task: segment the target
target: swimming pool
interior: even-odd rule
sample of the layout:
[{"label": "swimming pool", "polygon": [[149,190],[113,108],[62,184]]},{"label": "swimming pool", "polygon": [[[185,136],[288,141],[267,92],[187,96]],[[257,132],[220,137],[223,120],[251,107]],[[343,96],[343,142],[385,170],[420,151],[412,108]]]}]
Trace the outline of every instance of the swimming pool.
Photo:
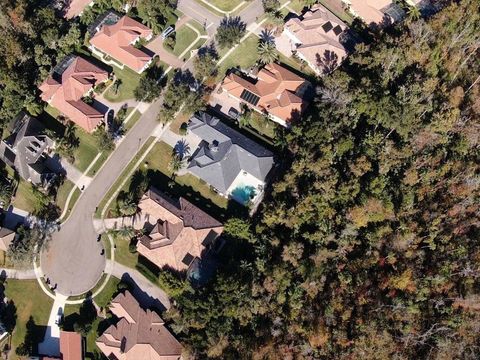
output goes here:
[{"label": "swimming pool", "polygon": [[246,185],[241,185],[234,189],[231,194],[232,198],[233,198],[240,203],[244,205],[246,205],[255,197],[257,193],[255,187]]}]

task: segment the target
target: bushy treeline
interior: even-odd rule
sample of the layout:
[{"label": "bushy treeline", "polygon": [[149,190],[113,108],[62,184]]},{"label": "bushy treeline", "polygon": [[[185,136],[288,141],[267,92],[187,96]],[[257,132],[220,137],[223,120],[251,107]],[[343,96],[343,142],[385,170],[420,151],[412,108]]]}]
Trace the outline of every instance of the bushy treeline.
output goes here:
[{"label": "bushy treeline", "polygon": [[285,139],[292,159],[289,169],[280,181],[276,182],[264,208],[251,223],[236,219],[225,224],[230,247],[216,279],[205,288],[176,292],[176,305],[170,312],[174,329],[196,358],[257,359],[477,359],[480,352],[479,241],[479,209],[480,19],[480,2],[467,0],[450,6],[427,21],[412,21],[396,26],[370,46],[361,45],[344,66],[322,80],[311,116],[297,123]]}]

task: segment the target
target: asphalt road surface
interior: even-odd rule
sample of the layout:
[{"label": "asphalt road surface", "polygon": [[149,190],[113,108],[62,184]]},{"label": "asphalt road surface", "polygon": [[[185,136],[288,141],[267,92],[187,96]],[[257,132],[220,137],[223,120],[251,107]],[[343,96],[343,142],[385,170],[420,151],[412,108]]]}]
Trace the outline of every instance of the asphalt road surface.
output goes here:
[{"label": "asphalt road surface", "polygon": [[126,136],[82,194],[68,219],[61,227],[60,231],[54,234],[52,239],[41,255],[41,266],[43,274],[49,279],[51,287],[57,285],[56,292],[69,296],[82,294],[93,288],[101,277],[105,268],[106,260],[105,255],[102,255],[102,243],[97,241],[97,235],[93,226],[93,216],[97,206],[112,185],[121,174],[132,158],[151,135],[158,124],[156,118],[161,106],[162,99],[152,104]]}]

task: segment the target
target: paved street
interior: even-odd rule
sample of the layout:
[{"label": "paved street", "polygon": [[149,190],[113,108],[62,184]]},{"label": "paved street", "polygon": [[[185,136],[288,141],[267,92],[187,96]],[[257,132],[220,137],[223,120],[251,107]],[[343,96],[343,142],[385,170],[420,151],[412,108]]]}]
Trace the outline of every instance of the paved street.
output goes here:
[{"label": "paved street", "polygon": [[47,249],[42,253],[41,260],[42,271],[50,280],[52,286],[57,285],[57,292],[66,295],[79,295],[91,289],[100,278],[105,268],[105,256],[101,255],[102,249],[102,244],[96,240],[97,234],[93,226],[93,216],[97,205],[128,164],[133,156],[141,147],[149,137],[158,123],[156,119],[161,103],[161,99],[149,107],[113,153],[91,183],[82,194],[67,221],[63,223],[59,232],[55,233]]},{"label": "paved street", "polygon": [[[201,24],[206,26],[209,37],[213,37],[222,19],[222,17],[213,13],[206,8],[207,5],[203,6],[194,0],[179,0],[178,3],[177,8],[185,14],[199,22]],[[261,17],[264,12],[263,6],[261,0],[252,0],[246,8],[241,11],[238,15],[247,25],[256,22],[257,18]]]},{"label": "paved street", "polygon": [[[132,128],[82,194],[67,221],[62,224],[60,231],[54,234],[51,242],[41,255],[41,271],[50,281],[51,286],[56,287],[56,292],[67,296],[80,295],[93,288],[100,279],[106,267],[106,261],[101,242],[97,242],[97,232],[94,227],[93,216],[99,203],[133,157],[152,134],[158,123],[156,119],[162,103],[161,97],[154,104],[142,106],[143,113],[137,124]],[[179,0],[178,8],[188,16],[206,25],[209,36],[213,36],[221,20],[220,16],[215,15],[193,0]],[[263,8],[260,0],[254,0],[239,15],[248,25],[255,22],[257,18],[263,14]],[[157,288],[139,277],[140,285]],[[128,270],[129,274],[137,274]]]}]

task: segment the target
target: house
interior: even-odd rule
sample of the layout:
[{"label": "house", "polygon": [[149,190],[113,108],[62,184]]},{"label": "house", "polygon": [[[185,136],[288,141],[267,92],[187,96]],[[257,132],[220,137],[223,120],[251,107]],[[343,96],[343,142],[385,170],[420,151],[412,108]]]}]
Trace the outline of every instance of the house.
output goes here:
[{"label": "house", "polygon": [[82,336],[76,332],[60,331],[60,360],[82,360],[85,358],[84,349],[84,345]]},{"label": "house", "polygon": [[156,312],[149,310],[144,310],[130,292],[127,291],[115,297],[111,302],[110,311],[120,319],[116,324],[109,326],[96,341],[98,347],[108,359],[127,360],[141,359],[148,360],[178,360],[182,358],[182,346],[169,331],[165,326],[164,322]]},{"label": "house", "polygon": [[143,196],[138,205],[142,213],[148,220],[147,226],[148,232],[140,238],[137,244],[138,252],[160,268],[166,266],[177,271],[188,270],[190,266],[196,259],[200,259],[214,246],[217,239],[223,231],[223,227],[221,223],[182,197],[174,199],[152,187]]},{"label": "house", "polygon": [[191,157],[188,167],[189,172],[207,183],[220,195],[231,198],[243,205],[256,202],[260,199],[269,175],[274,164],[273,153],[225,124],[218,119],[204,112],[193,115],[188,124],[189,135],[198,137],[198,146]]},{"label": "house", "polygon": [[12,134],[0,143],[0,159],[16,170],[21,178],[37,186],[46,187],[56,175],[54,171],[48,168],[48,153],[54,145],[54,141],[44,134],[45,127],[39,121],[21,111],[13,121]]},{"label": "house", "polygon": [[288,126],[289,122],[299,119],[301,115],[308,106],[308,101],[306,100],[307,90],[312,86],[308,81],[292,72],[279,64],[273,63],[267,65],[259,71],[257,75],[254,77],[241,73],[231,72],[224,80],[221,86],[221,90],[226,92],[230,98],[231,97],[257,111],[261,113],[267,113],[272,120],[284,126]]},{"label": "house", "polygon": [[9,247],[11,243],[15,238],[16,233],[12,230],[5,227],[0,226],[0,250],[5,252],[8,251]]},{"label": "house", "polygon": [[304,61],[319,75],[331,72],[340,65],[347,55],[348,51],[345,44],[346,44],[348,36],[347,32],[348,28],[346,24],[334,15],[321,4],[315,4],[306,12],[302,16],[290,18],[286,23],[282,35],[276,41],[278,49],[288,57],[295,54]]},{"label": "house", "polygon": [[126,66],[138,73],[142,73],[151,64],[154,54],[147,52],[143,49],[134,46],[141,38],[147,41],[151,39],[153,35],[153,31],[139,22],[127,16],[120,17],[120,15],[111,10],[100,17],[89,29],[91,37],[90,42],[90,48],[93,53],[101,57],[107,62],[109,62],[104,56],[109,56],[115,60],[115,64],[123,69]]},{"label": "house", "polygon": [[71,19],[73,18],[81,15],[86,7],[89,6],[93,6],[95,1],[93,0],[66,0],[64,1],[63,10],[63,16],[67,19]]},{"label": "house", "polygon": [[107,71],[93,64],[82,57],[70,55],[61,61],[54,69],[51,75],[41,84],[39,88],[42,93],[41,98],[59,111],[77,125],[90,133],[94,131],[96,127],[104,121],[105,116],[103,108],[88,103],[84,100],[92,93],[95,86],[107,80],[109,75]]},{"label": "house", "polygon": [[379,26],[383,26],[391,24],[391,23],[400,21],[404,18],[405,12],[392,0],[342,0],[342,1],[350,12],[355,16],[361,18],[366,24],[370,26],[374,25]]}]

